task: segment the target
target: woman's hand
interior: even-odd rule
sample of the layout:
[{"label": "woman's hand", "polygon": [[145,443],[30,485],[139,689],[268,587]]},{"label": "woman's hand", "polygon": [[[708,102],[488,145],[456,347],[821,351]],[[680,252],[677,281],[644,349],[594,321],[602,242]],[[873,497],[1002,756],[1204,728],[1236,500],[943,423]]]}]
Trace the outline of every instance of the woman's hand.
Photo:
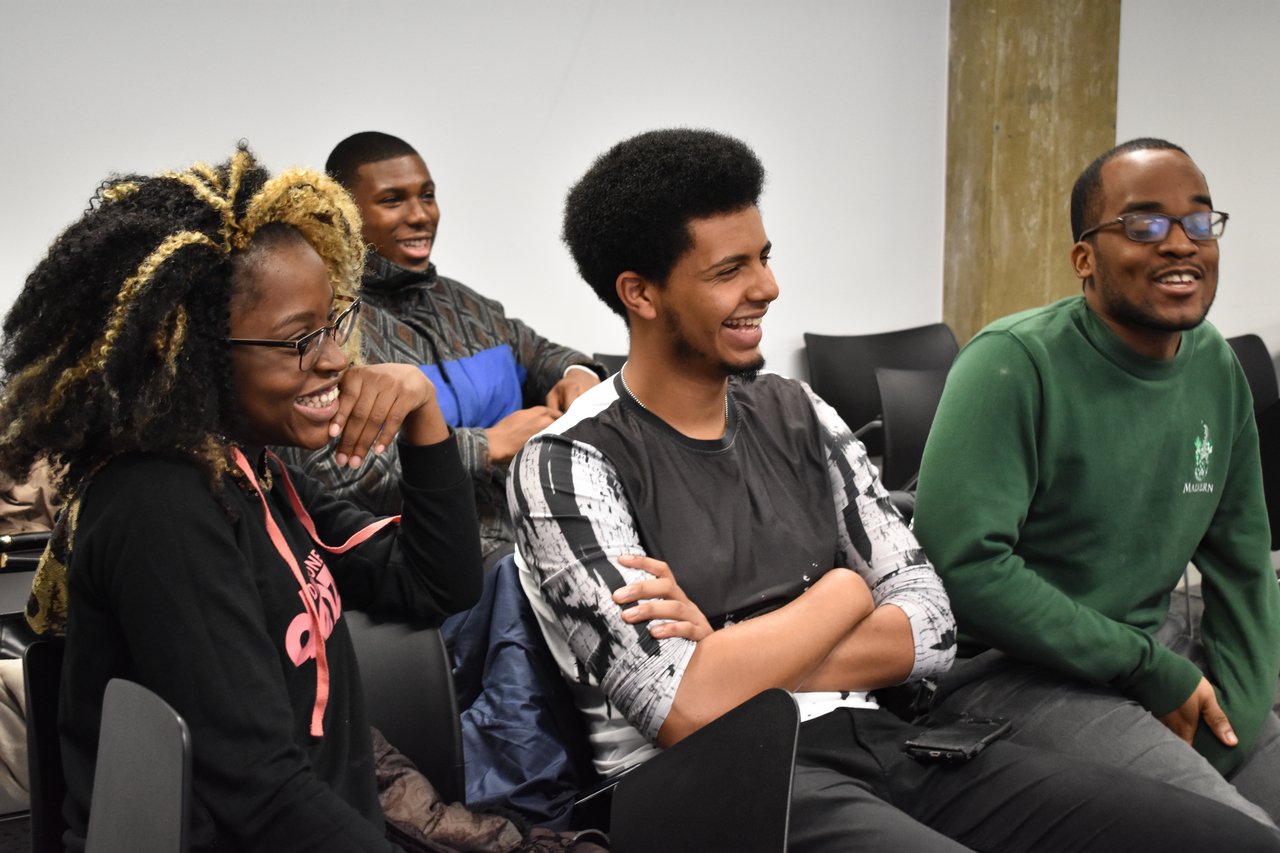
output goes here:
[{"label": "woman's hand", "polygon": [[448,428],[440,411],[434,386],[417,366],[405,364],[355,365],[347,369],[340,381],[339,409],[330,424],[329,436],[340,439],[335,449],[337,464],[359,469],[370,449],[380,454],[403,426],[403,439],[410,444],[433,444],[448,438]]},{"label": "woman's hand", "polygon": [[692,602],[675,581],[672,571],[666,562],[642,555],[625,555],[618,558],[618,562],[628,568],[639,569],[655,576],[651,579],[630,583],[614,592],[613,599],[618,604],[627,605],[638,601],[642,603],[622,609],[622,619],[631,624],[656,620],[671,620],[649,625],[649,633],[656,638],[682,637],[696,642],[711,634],[713,630],[709,622],[698,606]]}]

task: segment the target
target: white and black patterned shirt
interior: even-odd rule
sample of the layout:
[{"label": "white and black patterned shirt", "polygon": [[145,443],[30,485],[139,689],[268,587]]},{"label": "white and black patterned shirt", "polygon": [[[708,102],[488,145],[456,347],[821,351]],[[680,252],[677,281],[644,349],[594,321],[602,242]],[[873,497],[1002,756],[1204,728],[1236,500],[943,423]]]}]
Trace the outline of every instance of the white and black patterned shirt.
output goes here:
[{"label": "white and black patterned shirt", "polygon": [[[726,434],[719,440],[691,440],[636,403],[615,378],[582,395],[564,416],[530,441],[512,464],[508,498],[515,524],[521,576],[547,640],[588,721],[598,770],[606,775],[648,757],[696,644],[685,639],[653,639],[646,624],[628,625],[611,597],[616,588],[649,575],[617,565],[623,554],[645,554],[668,562],[679,584],[716,628],[775,609],[794,599],[833,566],[849,567],[865,578],[877,606],[892,602],[908,615],[916,651],[912,679],[947,670],[955,654],[955,626],[942,584],[883,488],[861,445],[832,409],[799,382],[765,374],[753,382],[731,381]],[[862,694],[809,695],[825,711],[840,704],[875,706]]]}]

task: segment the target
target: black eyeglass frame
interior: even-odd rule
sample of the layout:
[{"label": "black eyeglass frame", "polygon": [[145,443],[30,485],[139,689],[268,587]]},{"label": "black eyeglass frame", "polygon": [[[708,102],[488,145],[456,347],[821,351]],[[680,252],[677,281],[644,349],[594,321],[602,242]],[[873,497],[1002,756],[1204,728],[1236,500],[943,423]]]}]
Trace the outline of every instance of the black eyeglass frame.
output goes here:
[{"label": "black eyeglass frame", "polygon": [[[307,333],[296,339],[286,341],[267,339],[224,338],[224,342],[231,345],[241,345],[292,348],[298,351],[299,369],[305,372],[314,367],[322,350],[325,336],[329,334],[338,346],[344,344],[350,334],[362,303],[362,298],[341,295],[335,295],[335,302],[340,301],[352,303],[334,318],[333,322]],[[316,354],[309,365],[303,363],[310,353]],[[344,331],[339,327],[350,321],[348,328]]]},{"label": "black eyeglass frame", "polygon": [[[1124,214],[1114,219],[1089,228],[1082,232],[1077,242],[1081,241],[1104,228],[1119,224],[1125,227],[1125,236],[1132,241],[1142,243],[1160,242],[1167,238],[1175,222],[1181,225],[1188,238],[1196,242],[1214,242],[1223,235],[1229,216],[1226,212],[1212,210],[1210,211],[1197,211],[1183,216],[1143,211],[1137,211]],[[1136,238],[1130,228],[1130,221],[1140,218],[1151,220],[1165,220],[1167,224],[1161,235],[1148,239]],[[1184,220],[1201,216],[1210,216],[1209,228],[1210,236],[1204,237],[1194,237],[1188,230]]]}]

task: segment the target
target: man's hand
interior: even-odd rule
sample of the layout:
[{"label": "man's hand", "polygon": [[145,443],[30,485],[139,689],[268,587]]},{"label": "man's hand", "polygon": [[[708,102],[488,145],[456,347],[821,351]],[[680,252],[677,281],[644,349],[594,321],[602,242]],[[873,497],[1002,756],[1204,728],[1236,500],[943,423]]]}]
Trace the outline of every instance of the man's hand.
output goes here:
[{"label": "man's hand", "polygon": [[1191,744],[1201,719],[1222,743],[1230,747],[1237,745],[1238,740],[1226,715],[1219,706],[1213,685],[1203,676],[1195,690],[1181,706],[1159,718],[1162,723],[1184,741]]},{"label": "man's hand", "polygon": [[575,369],[569,369],[565,375],[551,390],[545,400],[547,408],[562,412],[566,411],[574,400],[588,389],[598,384],[601,380],[592,373],[585,370]]},{"label": "man's hand", "polygon": [[702,611],[692,602],[675,581],[672,571],[666,562],[640,555],[625,555],[618,558],[618,562],[627,567],[641,570],[656,576],[651,579],[631,583],[614,592],[612,600],[621,605],[640,603],[622,610],[621,619],[632,624],[657,620],[672,620],[649,626],[650,635],[659,639],[677,637],[698,641],[711,634],[713,629]]},{"label": "man's hand", "polygon": [[489,457],[491,464],[507,464],[527,441],[531,437],[551,423],[562,414],[562,410],[543,406],[537,406],[513,412],[486,430],[489,447]]}]

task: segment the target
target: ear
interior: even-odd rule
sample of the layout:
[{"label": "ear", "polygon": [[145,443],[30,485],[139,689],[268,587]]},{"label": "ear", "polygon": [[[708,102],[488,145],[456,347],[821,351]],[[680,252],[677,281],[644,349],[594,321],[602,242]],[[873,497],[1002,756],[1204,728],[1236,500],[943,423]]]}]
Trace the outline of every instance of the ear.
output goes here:
[{"label": "ear", "polygon": [[618,296],[628,313],[645,320],[654,320],[658,314],[654,301],[654,294],[658,290],[648,279],[633,271],[625,271],[618,276],[615,287]]},{"label": "ear", "polygon": [[1088,241],[1079,241],[1072,246],[1071,257],[1073,266],[1076,276],[1085,283],[1094,276],[1095,266],[1095,247]]}]

